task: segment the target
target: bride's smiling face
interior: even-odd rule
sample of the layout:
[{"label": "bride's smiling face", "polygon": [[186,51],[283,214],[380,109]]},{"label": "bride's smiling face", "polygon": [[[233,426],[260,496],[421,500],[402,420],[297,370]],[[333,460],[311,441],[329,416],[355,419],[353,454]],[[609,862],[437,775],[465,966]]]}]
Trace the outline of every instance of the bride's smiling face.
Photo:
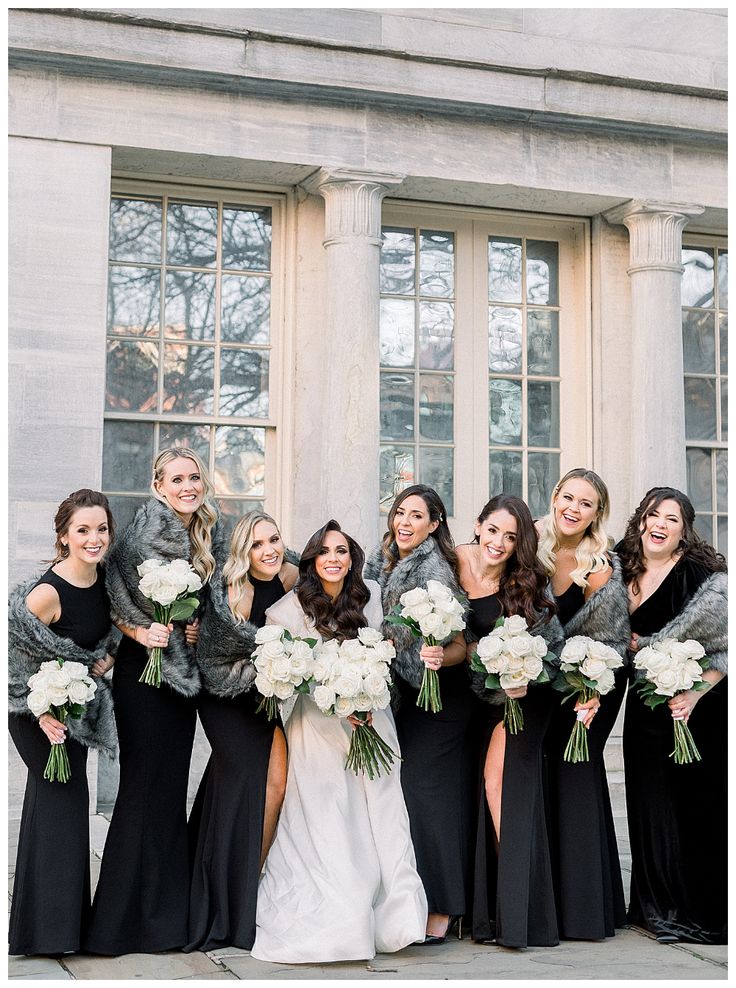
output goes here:
[{"label": "bride's smiling face", "polygon": [[314,561],[315,570],[325,592],[332,596],[339,594],[352,564],[349,546],[343,533],[336,531],[328,531],[325,536],[323,544]]}]

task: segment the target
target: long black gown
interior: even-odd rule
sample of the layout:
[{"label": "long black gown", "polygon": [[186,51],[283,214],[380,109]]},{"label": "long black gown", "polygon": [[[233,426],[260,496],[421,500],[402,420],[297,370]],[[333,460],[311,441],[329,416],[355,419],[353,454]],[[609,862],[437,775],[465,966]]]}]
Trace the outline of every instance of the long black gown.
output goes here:
[{"label": "long black gown", "polygon": [[[543,741],[552,716],[555,700],[548,685],[530,686],[527,694],[520,702],[524,717],[524,729],[516,735],[507,732],[502,785],[501,821],[501,842],[497,842],[483,784],[483,768],[493,729],[503,717],[503,704],[484,704],[487,718],[479,773],[478,814],[475,848],[472,936],[477,941],[493,940],[507,947],[553,946],[559,943],[549,845],[547,800]],[[468,601],[472,612],[468,622],[470,630],[479,638],[489,633],[502,611],[496,594]]]},{"label": "long black gown", "polygon": [[[560,938],[594,940],[612,936],[625,923],[626,911],[620,865],[604,760],[604,747],[618,715],[627,686],[627,670],[624,666],[614,671],[615,688],[601,697],[601,705],[588,730],[589,761],[572,764],[562,760],[575,720],[572,699],[556,707],[546,742],[552,827],[552,852],[557,900]],[[585,603],[583,589],[574,583],[562,594],[555,597],[559,609],[558,616],[564,627]]]},{"label": "long black gown", "polygon": [[[725,677],[700,698],[687,722],[703,760],[680,766],[669,756],[673,749],[673,721],[666,702],[652,710],[643,703],[632,684],[627,701],[624,730],[624,750],[628,820],[632,859],[631,894],[627,920],[656,934],[689,942],[713,944],[727,943],[727,681]],[[710,574],[704,567],[682,558],[655,592],[631,613],[631,630],[640,635],[653,635],[671,621]]]},{"label": "long black gown", "polygon": [[[203,690],[199,697],[199,716],[213,751],[199,787],[189,822],[192,869],[189,915],[189,939],[184,951],[211,950],[229,946],[250,950],[255,938],[256,907],[268,767],[276,722],[268,720],[264,712],[255,714],[260,699],[254,689],[233,699],[217,697]],[[249,621],[257,627],[265,625],[265,611],[286,593],[278,576],[266,582],[251,577],[254,593]]]},{"label": "long black gown", "polygon": [[[14,743],[28,769],[19,838],[9,929],[10,954],[57,954],[79,950],[84,927],[90,910],[89,797],[86,771],[87,749],[69,736],[65,742],[72,775],[66,783],[45,781],[43,775],[50,749],[49,741],[34,719],[10,713],[9,727]],[[90,588],[79,588],[69,583],[49,569],[36,584],[49,584],[57,590],[61,604],[60,620],[48,626],[55,634],[71,639],[82,648],[91,649],[110,631],[110,607],[102,575]]]}]

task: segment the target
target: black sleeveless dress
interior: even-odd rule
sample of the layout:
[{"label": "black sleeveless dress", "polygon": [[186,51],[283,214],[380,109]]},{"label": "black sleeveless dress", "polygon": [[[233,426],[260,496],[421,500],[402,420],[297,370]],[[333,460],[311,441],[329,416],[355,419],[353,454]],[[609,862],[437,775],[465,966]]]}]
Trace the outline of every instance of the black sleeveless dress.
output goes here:
[{"label": "black sleeveless dress", "polygon": [[[231,946],[249,950],[255,940],[255,921],[268,767],[276,721],[269,721],[264,712],[256,714],[260,696],[253,689],[233,699],[217,697],[203,691],[198,698],[199,716],[213,751],[199,787],[189,822],[192,874],[189,910],[189,939],[185,951],[200,950],[207,951]],[[258,627],[265,625],[265,611],[286,593],[278,576],[266,582],[250,577],[254,590],[250,621]]]},{"label": "black sleeveless dress", "polygon": [[[65,741],[72,777],[65,783],[45,781],[43,775],[51,745],[34,718],[9,714],[10,734],[28,770],[20,830],[9,929],[9,954],[56,954],[79,950],[90,907],[89,797],[86,770],[87,748],[70,738]],[[49,584],[57,590],[61,603],[61,619],[48,627],[58,636],[72,639],[81,648],[92,649],[110,630],[110,607],[102,574],[98,572],[97,582],[89,588],[77,588],[49,569],[35,584]]]},{"label": "black sleeveless dress", "polygon": [[[613,690],[601,697],[601,705],[588,730],[589,761],[573,764],[564,761],[563,755],[575,722],[572,699],[556,707],[546,742],[551,814],[551,842],[560,936],[564,939],[596,940],[614,936],[616,929],[624,926],[626,915],[622,877],[604,759],[604,747],[617,718],[626,690],[628,669],[624,666],[614,671],[615,685]],[[559,609],[558,616],[564,628],[585,602],[583,589],[573,582],[564,593],[555,597]]]},{"label": "black sleeveless dress", "polygon": [[[628,819],[632,861],[631,890],[628,921],[657,935],[694,943],[719,944],[727,943],[727,676],[700,698],[687,722],[703,760],[687,765],[676,765],[670,755],[673,749],[673,721],[666,702],[653,710],[644,705],[632,683],[627,700],[624,730],[624,749]],[[655,634],[678,615],[691,596],[711,574],[704,567],[681,558],[656,591],[631,613],[631,629],[641,636]]]},{"label": "black sleeveless dress", "polygon": [[[497,841],[484,790],[483,769],[493,729],[502,720],[504,705],[483,703],[486,720],[479,775],[478,811],[475,847],[472,934],[475,941],[495,940],[498,944],[510,947],[553,946],[559,943],[549,845],[544,751],[543,743],[552,716],[555,699],[547,686],[531,686],[520,703],[524,714],[524,728],[517,736],[507,732],[502,784],[501,841]],[[472,613],[468,625],[478,638],[488,634],[501,614],[501,607],[496,595],[469,601]]]}]

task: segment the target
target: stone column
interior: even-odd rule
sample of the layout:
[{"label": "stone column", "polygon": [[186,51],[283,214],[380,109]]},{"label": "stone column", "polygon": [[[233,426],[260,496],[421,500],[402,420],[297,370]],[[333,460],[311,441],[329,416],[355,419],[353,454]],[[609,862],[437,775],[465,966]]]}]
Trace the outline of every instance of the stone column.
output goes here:
[{"label": "stone column", "polygon": [[389,189],[402,181],[403,176],[338,169],[322,170],[310,179],[305,188],[322,196],[325,203],[326,294],[320,351],[324,356],[321,380],[315,383],[314,396],[320,395],[322,432],[318,449],[313,450],[321,465],[320,502],[326,517],[334,517],[364,546],[372,546],[378,538],[379,368],[379,258],[382,199]]},{"label": "stone column", "polygon": [[609,223],[625,225],[629,232],[630,243],[628,272],[631,286],[631,377],[628,388],[621,388],[631,396],[630,462],[631,466],[630,502],[632,510],[651,486],[671,485],[686,491],[685,422],[681,314],[682,232],[689,219],[702,213],[704,207],[633,200],[604,213]]}]

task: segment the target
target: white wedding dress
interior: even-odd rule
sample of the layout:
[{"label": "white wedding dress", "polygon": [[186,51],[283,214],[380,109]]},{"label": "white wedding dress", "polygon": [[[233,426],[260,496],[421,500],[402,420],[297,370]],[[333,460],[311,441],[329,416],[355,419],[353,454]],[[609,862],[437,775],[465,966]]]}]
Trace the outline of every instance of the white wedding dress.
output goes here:
[{"label": "white wedding dress", "polygon": [[[286,792],[275,839],[267,857],[258,892],[255,942],[251,952],[256,959],[284,963],[309,963],[373,958],[377,952],[395,952],[425,936],[428,902],[416,868],[408,818],[400,782],[400,764],[396,759],[391,772],[371,780],[344,768],[353,727],[344,719],[323,714],[309,695],[299,694],[285,726],[289,757]],[[293,590],[267,611],[267,623],[283,625],[294,635],[319,637],[307,622]],[[373,726],[396,753],[400,752],[391,710],[373,711]],[[379,585],[368,580],[371,598],[364,612],[370,627],[380,628],[382,617]]]}]

